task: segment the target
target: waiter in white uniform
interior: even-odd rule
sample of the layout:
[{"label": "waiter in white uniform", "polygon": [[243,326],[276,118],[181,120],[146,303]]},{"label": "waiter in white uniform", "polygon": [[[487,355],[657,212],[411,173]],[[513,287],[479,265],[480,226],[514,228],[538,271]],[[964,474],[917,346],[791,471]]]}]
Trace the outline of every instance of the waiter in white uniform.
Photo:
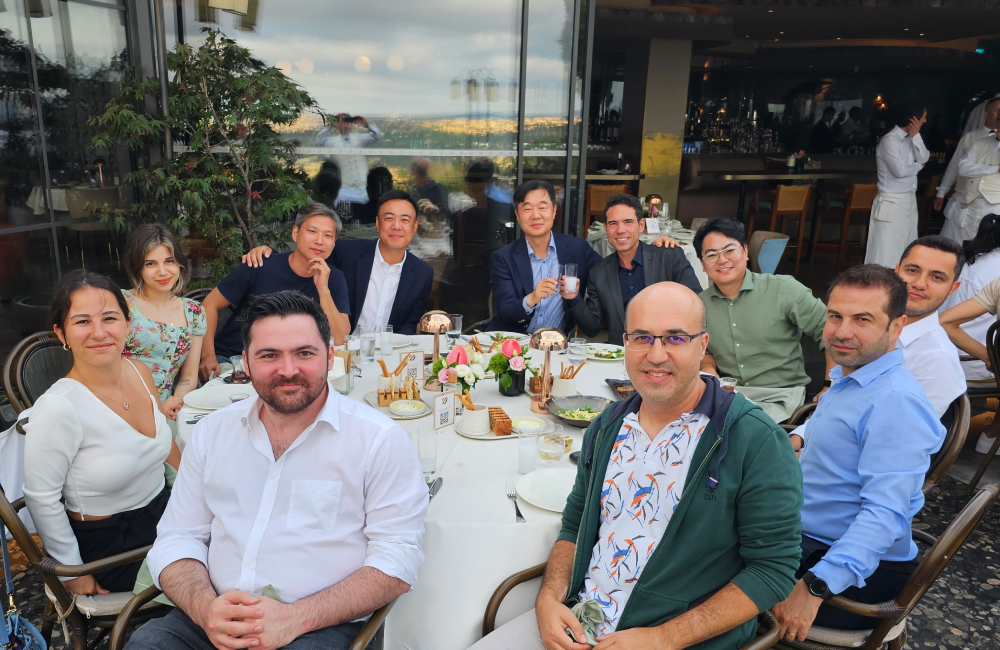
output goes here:
[{"label": "waiter in white uniform", "polygon": [[897,264],[905,247],[917,237],[917,225],[918,217],[916,195],[918,173],[929,159],[929,153],[923,142],[919,132],[926,119],[926,109],[918,102],[905,102],[896,111],[896,126],[882,138],[877,147],[877,164],[878,192],[872,206],[869,234],[865,263],[873,263],[892,268]]},{"label": "waiter in white uniform", "polygon": [[965,218],[966,224],[973,224],[978,229],[979,223],[986,214],[1000,214],[1000,138],[1000,133],[995,133],[991,136],[977,140],[969,148],[959,165],[959,173],[964,179],[964,184],[956,188],[956,194],[961,191],[966,201],[963,205],[967,212]]},{"label": "waiter in white uniform", "polygon": [[969,117],[964,134],[959,141],[954,154],[937,189],[937,197],[934,204],[935,210],[941,210],[945,196],[954,185],[955,191],[949,200],[944,212],[945,220],[941,235],[960,243],[966,240],[974,239],[978,230],[979,220],[966,219],[968,202],[960,189],[966,185],[968,179],[959,175],[959,166],[972,144],[979,139],[992,135],[1000,123],[1000,96],[981,103],[973,110]]}]

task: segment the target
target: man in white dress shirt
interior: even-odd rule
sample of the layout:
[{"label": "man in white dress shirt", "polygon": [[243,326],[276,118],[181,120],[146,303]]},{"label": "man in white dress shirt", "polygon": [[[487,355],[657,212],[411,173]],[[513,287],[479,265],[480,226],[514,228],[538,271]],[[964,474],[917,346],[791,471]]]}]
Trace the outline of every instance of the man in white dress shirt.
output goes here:
[{"label": "man in white dress shirt", "polygon": [[876,263],[890,268],[895,265],[907,244],[917,238],[917,203],[916,199],[917,175],[929,158],[929,153],[924,145],[919,132],[926,119],[926,110],[921,104],[914,102],[905,102],[898,107],[895,113],[895,127],[881,139],[877,148],[877,163],[878,193],[873,202],[865,263]]},{"label": "man in white dress shirt", "polygon": [[417,455],[405,432],[390,419],[371,408],[329,389],[327,374],[332,365],[327,319],[316,304],[297,292],[285,291],[255,298],[242,314],[246,367],[259,397],[239,402],[207,416],[196,425],[148,560],[154,581],[179,608],[137,630],[128,644],[129,649],[184,650],[227,648],[346,650],[358,634],[367,615],[411,589],[424,556],[421,548],[428,493]]},{"label": "man in white dress shirt", "polygon": [[979,223],[985,215],[1000,213],[1000,133],[995,132],[991,135],[973,142],[959,164],[959,172],[962,182],[956,189],[956,193],[961,191],[965,200],[963,207],[967,209],[965,216],[965,227],[974,235],[978,230]]},{"label": "man in white dress shirt", "polygon": [[936,234],[916,239],[906,248],[896,268],[896,273],[907,285],[906,323],[896,343],[896,348],[902,350],[904,355],[903,364],[923,387],[931,404],[940,419],[952,402],[966,391],[966,381],[959,359],[958,351],[939,322],[938,311],[942,304],[960,285],[959,277],[966,260],[961,247],[951,239]]},{"label": "man in white dress shirt", "polygon": [[944,204],[944,196],[955,186],[955,191],[950,198],[944,212],[945,222],[941,234],[960,243],[975,237],[979,221],[974,227],[967,218],[968,202],[962,191],[968,180],[959,175],[959,166],[973,143],[994,133],[1000,123],[1000,96],[984,102],[975,108],[970,116],[965,130],[947,167],[941,183],[938,187],[934,206],[935,210],[940,210]]}]

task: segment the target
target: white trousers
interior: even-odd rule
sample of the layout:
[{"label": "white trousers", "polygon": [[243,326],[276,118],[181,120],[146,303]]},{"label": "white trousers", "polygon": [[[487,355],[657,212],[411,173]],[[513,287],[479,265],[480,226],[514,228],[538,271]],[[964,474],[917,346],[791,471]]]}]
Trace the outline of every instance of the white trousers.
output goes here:
[{"label": "white trousers", "polygon": [[879,264],[893,269],[898,263],[903,251],[908,244],[917,238],[917,230],[918,212],[915,192],[903,194],[888,194],[880,191],[873,200],[865,263]]},{"label": "white trousers", "polygon": [[534,608],[497,629],[472,646],[469,650],[545,650],[541,640]]}]

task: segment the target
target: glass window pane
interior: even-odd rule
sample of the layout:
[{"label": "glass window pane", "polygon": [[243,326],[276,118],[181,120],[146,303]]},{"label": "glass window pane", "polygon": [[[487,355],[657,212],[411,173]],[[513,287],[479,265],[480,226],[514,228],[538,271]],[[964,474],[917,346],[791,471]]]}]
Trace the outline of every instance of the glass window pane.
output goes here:
[{"label": "glass window pane", "polygon": [[50,227],[39,230],[4,234],[0,228],[0,328],[0,350],[8,351],[20,340],[38,331],[51,329],[49,304],[56,278]]}]

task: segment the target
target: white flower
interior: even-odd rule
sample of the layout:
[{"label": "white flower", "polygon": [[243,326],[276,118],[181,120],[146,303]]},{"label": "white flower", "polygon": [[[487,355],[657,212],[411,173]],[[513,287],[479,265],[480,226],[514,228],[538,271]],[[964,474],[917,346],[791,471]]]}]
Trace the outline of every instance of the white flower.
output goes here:
[{"label": "white flower", "polygon": [[479,352],[474,352],[472,356],[470,361],[470,365],[481,365],[483,358],[482,354],[478,353]]},{"label": "white flower", "polygon": [[470,365],[470,369],[474,376],[478,379],[485,379],[485,371],[480,363],[474,363]]},{"label": "white flower", "polygon": [[458,364],[455,368],[458,377],[465,378],[469,375],[470,371],[470,366],[463,364]]}]

